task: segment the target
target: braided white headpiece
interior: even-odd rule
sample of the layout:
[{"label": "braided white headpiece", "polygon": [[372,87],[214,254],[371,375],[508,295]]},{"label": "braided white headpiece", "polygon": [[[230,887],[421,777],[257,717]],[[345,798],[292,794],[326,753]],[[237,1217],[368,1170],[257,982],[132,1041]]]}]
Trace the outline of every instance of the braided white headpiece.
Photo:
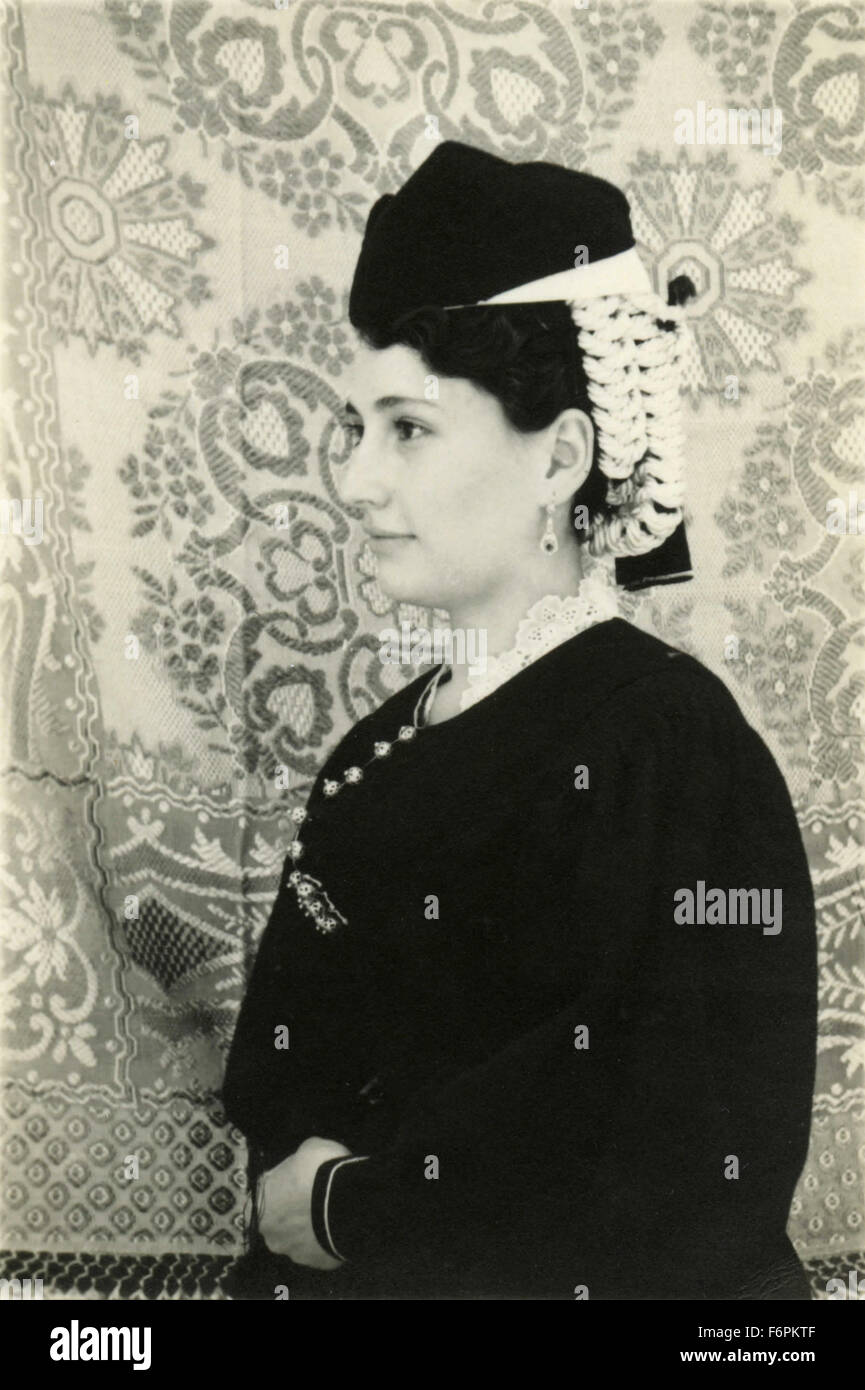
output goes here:
[{"label": "braided white headpiece", "polygon": [[[661,545],[683,520],[684,482],[684,449],[680,397],[680,365],[688,342],[683,307],[665,305],[654,291],[635,247],[625,252],[514,287],[479,303],[486,304],[535,302],[560,298],[568,303],[582,354],[599,446],[599,466],[609,480],[606,500],[616,513],[590,517],[588,548],[592,555],[626,556],[643,554]],[[659,321],[674,323],[673,330],[661,327]]]},{"label": "braided white headpiece", "polygon": [[[679,309],[674,314],[651,292],[641,295],[613,295],[569,304],[576,327],[599,441],[599,466],[609,480],[606,503],[616,508],[615,515],[592,517],[588,547],[592,555],[640,555],[662,544],[682,521],[684,494],[684,449],[680,397],[680,366],[685,328]],[[660,327],[659,318],[674,321],[673,330]]]}]

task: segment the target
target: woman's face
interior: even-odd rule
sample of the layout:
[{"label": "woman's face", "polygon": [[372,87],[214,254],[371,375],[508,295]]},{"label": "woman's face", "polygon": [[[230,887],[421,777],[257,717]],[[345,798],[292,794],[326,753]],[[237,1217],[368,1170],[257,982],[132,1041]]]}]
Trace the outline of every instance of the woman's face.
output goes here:
[{"label": "woman's face", "polygon": [[[339,481],[344,503],[363,509],[363,524],[378,562],[380,586],[394,599],[449,609],[453,604],[489,600],[507,586],[524,561],[536,556],[545,517],[541,507],[549,499],[550,441],[547,430],[524,436],[510,426],[497,399],[464,378],[434,376],[416,350],[400,344],[378,351],[360,343],[347,377],[346,426],[353,448]],[[561,500],[572,495],[580,481],[560,488]],[[430,400],[430,383],[438,390]]]}]

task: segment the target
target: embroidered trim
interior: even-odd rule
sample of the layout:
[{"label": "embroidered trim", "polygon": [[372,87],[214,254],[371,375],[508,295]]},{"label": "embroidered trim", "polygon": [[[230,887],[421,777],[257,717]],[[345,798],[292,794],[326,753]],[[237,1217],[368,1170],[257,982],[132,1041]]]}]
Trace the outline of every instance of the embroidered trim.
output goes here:
[{"label": "embroidered trim", "polygon": [[347,920],[335,907],[320,881],[296,869],[287,878],[293,888],[301,908],[314,922],[316,930],[324,934],[329,934],[340,925],[347,926]]},{"label": "embroidered trim", "polygon": [[460,709],[465,710],[489,694],[539,657],[586,628],[619,615],[617,591],[611,572],[606,567],[598,567],[597,571],[581,579],[578,595],[565,597],[548,595],[535,602],[518,626],[513,647],[506,652],[489,659],[484,670],[479,671],[469,667],[467,673],[469,684],[461,697]]}]

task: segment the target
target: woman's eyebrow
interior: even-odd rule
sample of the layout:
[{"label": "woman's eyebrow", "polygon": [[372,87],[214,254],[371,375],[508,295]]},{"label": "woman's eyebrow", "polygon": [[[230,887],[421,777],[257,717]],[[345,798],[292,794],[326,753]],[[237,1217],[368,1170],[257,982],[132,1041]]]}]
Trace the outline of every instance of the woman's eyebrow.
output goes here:
[{"label": "woman's eyebrow", "polygon": [[[399,405],[413,403],[424,405],[437,406],[438,402],[421,398],[415,398],[389,395],[379,398],[374,404],[374,409],[381,411]],[[361,418],[360,413],[351,401],[345,401],[345,413],[355,415]]]}]

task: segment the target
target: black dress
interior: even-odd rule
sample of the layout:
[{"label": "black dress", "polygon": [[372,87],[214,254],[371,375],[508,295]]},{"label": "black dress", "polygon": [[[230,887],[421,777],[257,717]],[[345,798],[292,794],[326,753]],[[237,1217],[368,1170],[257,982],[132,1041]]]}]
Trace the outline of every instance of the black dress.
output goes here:
[{"label": "black dress", "polygon": [[[317,1230],[326,1193],[326,1233],[346,1264],[325,1274],[270,1255],[257,1235],[231,1286],[238,1296],[272,1298],[279,1284],[294,1298],[698,1299],[808,1298],[807,1281],[785,1232],[791,1197],[806,1157],[816,1052],[816,944],[813,891],[797,820],[779,767],[720,679],[697,661],[616,617],[569,638],[459,715],[398,740],[430,675],[421,676],[352,728],[323,767],[309,800],[302,862],[287,861],[239,1018],[224,1084],[225,1109],[249,1141],[252,1179],[314,1135],[341,1142],[367,1161],[339,1164],[315,1193]],[[344,922],[322,933],[288,881],[297,866],[318,880]],[[357,783],[327,798],[322,783],[371,758],[377,740],[398,741]],[[728,904],[740,888],[738,923],[718,921],[719,907],[684,921],[683,893]],[[273,1046],[278,1025],[289,1027],[288,1050]]]}]

